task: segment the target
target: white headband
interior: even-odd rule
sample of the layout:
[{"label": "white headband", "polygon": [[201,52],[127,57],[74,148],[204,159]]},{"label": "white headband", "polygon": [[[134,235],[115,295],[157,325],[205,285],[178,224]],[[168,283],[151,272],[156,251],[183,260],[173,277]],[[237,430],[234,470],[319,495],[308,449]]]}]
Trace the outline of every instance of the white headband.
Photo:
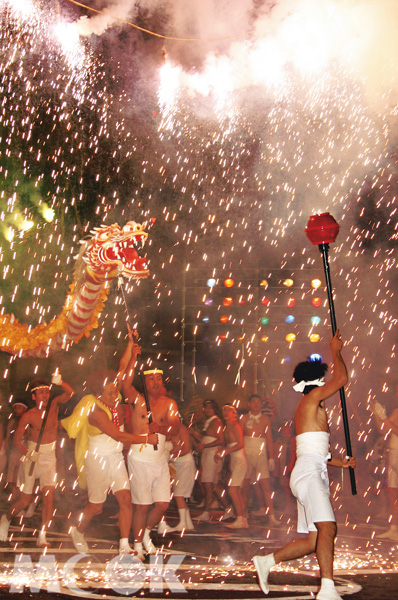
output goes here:
[{"label": "white headband", "polygon": [[144,375],[159,374],[163,375],[163,370],[157,369],[154,369],[150,370],[144,371]]},{"label": "white headband", "polygon": [[302,393],[304,390],[306,386],[314,385],[315,386],[321,386],[325,385],[325,382],[323,378],[322,379],[318,379],[310,381],[301,381],[293,386],[293,389],[298,392]]}]

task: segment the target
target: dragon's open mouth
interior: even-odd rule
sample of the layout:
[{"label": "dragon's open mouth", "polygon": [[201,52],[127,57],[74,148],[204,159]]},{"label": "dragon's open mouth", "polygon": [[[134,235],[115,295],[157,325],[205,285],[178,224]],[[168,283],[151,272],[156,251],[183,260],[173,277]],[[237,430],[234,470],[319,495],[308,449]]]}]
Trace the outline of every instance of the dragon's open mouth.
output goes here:
[{"label": "dragon's open mouth", "polygon": [[85,260],[91,267],[106,271],[108,276],[116,272],[126,277],[141,278],[149,276],[149,271],[146,257],[143,254],[143,250],[148,234],[144,231],[142,226],[134,222],[128,222],[122,229],[116,224],[106,227],[102,227],[98,229],[93,239],[93,243],[91,249],[86,255]]}]

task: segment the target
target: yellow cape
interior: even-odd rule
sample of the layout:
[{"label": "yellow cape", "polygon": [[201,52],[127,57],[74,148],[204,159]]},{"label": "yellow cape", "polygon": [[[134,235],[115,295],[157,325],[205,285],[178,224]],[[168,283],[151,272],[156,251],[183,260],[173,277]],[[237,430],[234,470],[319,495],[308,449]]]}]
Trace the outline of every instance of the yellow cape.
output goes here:
[{"label": "yellow cape", "polygon": [[71,415],[60,422],[67,432],[69,437],[76,439],[75,448],[75,458],[77,469],[79,485],[82,489],[86,489],[86,481],[84,460],[87,453],[89,441],[89,436],[101,435],[103,432],[97,428],[89,424],[88,418],[90,414],[96,406],[104,410],[112,421],[112,412],[93,395],[87,395],[82,398],[76,406]]}]

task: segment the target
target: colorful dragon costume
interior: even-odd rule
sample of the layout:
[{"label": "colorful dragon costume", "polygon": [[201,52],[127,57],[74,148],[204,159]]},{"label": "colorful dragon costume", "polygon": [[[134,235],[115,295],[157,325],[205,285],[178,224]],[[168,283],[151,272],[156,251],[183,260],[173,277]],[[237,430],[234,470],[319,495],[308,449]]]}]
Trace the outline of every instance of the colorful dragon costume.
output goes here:
[{"label": "colorful dragon costume", "polygon": [[145,278],[150,274],[145,256],[140,258],[139,253],[143,248],[148,235],[144,230],[144,226],[131,221],[122,228],[116,224],[95,228],[90,239],[81,241],[82,246],[77,261],[74,276],[74,281],[71,285],[62,312],[48,324],[39,324],[35,328],[18,322],[12,315],[0,315],[0,349],[22,357],[45,357],[54,352],[67,349],[73,343],[78,343],[83,336],[88,337],[90,331],[98,325],[98,317],[102,310],[110,289],[109,282],[116,277],[137,278]]}]

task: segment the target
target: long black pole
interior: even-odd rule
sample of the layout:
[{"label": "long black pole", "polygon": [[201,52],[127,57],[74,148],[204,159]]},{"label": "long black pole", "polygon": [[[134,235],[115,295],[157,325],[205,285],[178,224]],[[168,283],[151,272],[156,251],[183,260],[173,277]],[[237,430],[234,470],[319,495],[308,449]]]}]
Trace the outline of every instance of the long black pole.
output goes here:
[{"label": "long black pole", "polygon": [[[337,329],[336,322],[332,289],[328,258],[329,244],[323,243],[318,246],[323,258],[324,269],[326,281],[330,315],[333,335],[335,334]],[[348,419],[344,387],[341,387],[339,391],[342,413],[346,445],[347,455],[352,458],[352,451]],[[355,475],[354,469],[349,466],[349,470],[352,494],[355,495],[357,494]]]},{"label": "long black pole", "polygon": [[[43,420],[41,426],[35,448],[35,452],[39,452],[40,446],[41,446],[41,442],[43,437],[46,424],[49,414],[51,408],[52,398],[53,397],[50,397],[47,404],[44,414]],[[35,463],[33,461],[30,467],[29,472],[29,476],[32,476],[35,467]]]},{"label": "long black pole", "polygon": [[[149,399],[146,386],[145,377],[143,371],[140,371],[140,373],[143,389],[146,407],[148,415],[148,422],[151,423],[153,422],[152,414],[150,406]],[[158,448],[159,447],[155,444],[153,447],[156,452]]]}]

